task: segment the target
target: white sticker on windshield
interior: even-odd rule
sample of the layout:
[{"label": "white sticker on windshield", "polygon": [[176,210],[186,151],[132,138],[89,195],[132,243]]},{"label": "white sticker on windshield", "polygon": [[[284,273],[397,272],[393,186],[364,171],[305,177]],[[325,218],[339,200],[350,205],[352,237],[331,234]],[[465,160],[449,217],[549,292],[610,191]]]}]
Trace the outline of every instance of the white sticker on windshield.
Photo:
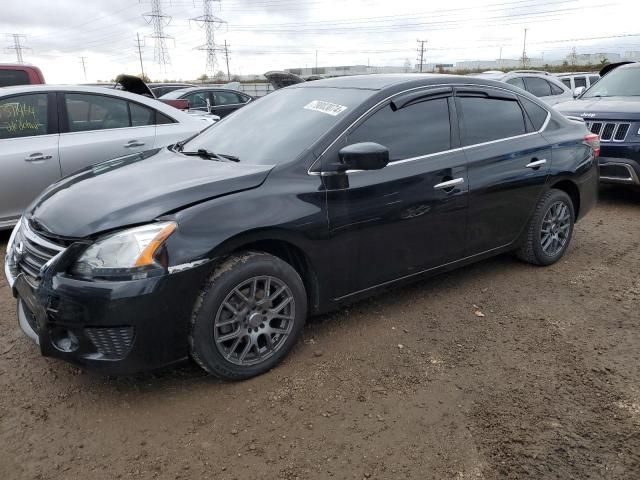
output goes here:
[{"label": "white sticker on windshield", "polygon": [[328,114],[334,116],[336,116],[346,110],[347,108],[346,106],[318,100],[314,100],[307,104],[304,109],[312,110]]}]

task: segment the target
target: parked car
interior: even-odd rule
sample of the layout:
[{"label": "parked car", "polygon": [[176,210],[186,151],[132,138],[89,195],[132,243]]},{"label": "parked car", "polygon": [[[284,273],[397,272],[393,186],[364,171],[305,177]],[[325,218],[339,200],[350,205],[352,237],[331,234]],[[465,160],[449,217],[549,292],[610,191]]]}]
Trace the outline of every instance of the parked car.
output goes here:
[{"label": "parked car", "polygon": [[600,170],[600,178],[601,182],[640,186],[640,63],[625,63],[614,68],[606,67],[608,74],[601,70],[602,78],[575,100],[557,105],[558,111],[569,116],[575,116],[583,118],[591,132],[600,136],[601,145]]},{"label": "parked car", "polygon": [[10,237],[5,265],[8,282],[18,301],[18,319],[25,333],[40,344],[41,353],[111,373],[127,373],[167,365],[193,357],[206,371],[224,378],[243,379],[268,371],[282,360],[300,337],[307,314],[318,314],[404,281],[419,279],[504,252],[515,251],[523,260],[538,265],[551,265],[564,255],[572,236],[574,223],[593,208],[598,194],[597,139],[581,121],[569,120],[526,92],[503,83],[457,76],[369,75],[318,80],[280,89],[240,110],[189,141],[174,146],[124,157],[86,169],[50,187],[30,206]]},{"label": "parked car", "polygon": [[600,75],[596,73],[584,72],[570,72],[557,75],[561,82],[574,93],[574,97],[578,96],[585,90],[595,83],[600,79]]},{"label": "parked car", "polygon": [[479,78],[492,79],[498,81],[504,82],[524,90],[541,99],[550,105],[569,100],[573,98],[573,93],[561,82],[555,77],[546,72],[541,72],[530,70],[516,70],[501,75],[495,72],[476,74],[472,75]]},{"label": "parked car", "polygon": [[63,177],[89,165],[124,155],[174,143],[196,134],[211,124],[212,120],[192,116],[152,99],[117,90],[109,90],[99,87],[63,86],[22,86],[3,88],[0,92],[0,229],[14,225],[27,205],[46,187]]},{"label": "parked car", "polygon": [[189,104],[189,109],[209,112],[222,118],[235,111],[243,107],[252,101],[254,98],[248,95],[234,90],[208,87],[191,87],[172,91],[160,97],[160,101],[178,99],[183,100],[187,100]]},{"label": "parked car", "polygon": [[193,87],[197,85],[186,83],[149,83],[148,86],[151,90],[156,98],[158,98],[169,92],[180,89]]},{"label": "parked car", "polygon": [[5,87],[19,85],[31,85],[44,84],[45,80],[41,70],[36,66],[24,64],[0,64],[0,87]]}]

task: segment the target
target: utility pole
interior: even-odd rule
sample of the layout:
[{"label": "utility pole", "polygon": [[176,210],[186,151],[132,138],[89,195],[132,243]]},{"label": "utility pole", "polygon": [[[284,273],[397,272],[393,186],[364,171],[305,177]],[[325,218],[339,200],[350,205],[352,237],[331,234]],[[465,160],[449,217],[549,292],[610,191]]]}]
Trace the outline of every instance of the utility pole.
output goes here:
[{"label": "utility pole", "polygon": [[316,50],[315,53],[315,67],[314,74],[318,74],[318,50]]},{"label": "utility pole", "polygon": [[166,67],[171,63],[167,47],[166,40],[169,39],[173,40],[173,37],[169,36],[164,33],[164,27],[168,25],[171,20],[170,16],[163,15],[162,10],[162,0],[151,0],[152,11],[143,15],[146,21],[153,26],[154,33],[149,37],[155,39],[154,57],[154,61],[161,66],[161,70],[166,71]]},{"label": "utility pole", "polygon": [[204,8],[203,15],[190,19],[199,24],[205,31],[206,44],[195,48],[207,52],[205,72],[214,75],[217,61],[216,56],[216,51],[219,50],[216,46],[214,33],[225,21],[212,14],[212,5],[214,1],[220,2],[220,0],[204,0],[203,4]]},{"label": "utility pole", "polygon": [[422,40],[418,39],[417,41],[419,45],[418,50],[417,50],[419,55],[418,59],[419,63],[419,72],[422,73],[423,71],[424,57],[425,49],[425,45],[427,42],[427,40]]},{"label": "utility pole", "polygon": [[7,50],[11,50],[15,51],[17,59],[17,63],[22,64],[24,63],[23,56],[23,50],[28,49],[22,45],[21,40],[26,38],[26,36],[22,34],[9,34],[9,37],[13,39],[13,44],[7,47]]},{"label": "utility pole", "polygon": [[528,28],[525,28],[524,31],[524,40],[523,47],[522,60],[521,58],[523,68],[526,68],[527,64],[526,47],[526,41]]},{"label": "utility pole", "polygon": [[227,80],[230,81],[231,81],[229,64],[229,54],[228,49],[229,45],[228,45],[226,40],[224,40],[224,47],[225,57],[227,69]]},{"label": "utility pole", "polygon": [[81,61],[83,69],[85,81],[87,81],[86,63],[85,65],[87,58],[88,57],[82,56],[80,57],[79,57]]},{"label": "utility pole", "polygon": [[502,68],[502,52],[503,48],[501,45],[500,49],[499,58],[499,67]]},{"label": "utility pole", "polygon": [[142,77],[145,77],[144,69],[143,65],[142,56],[141,50],[142,50],[143,43],[140,39],[139,33],[137,31],[136,36],[137,38],[136,42],[136,46],[138,51]]}]

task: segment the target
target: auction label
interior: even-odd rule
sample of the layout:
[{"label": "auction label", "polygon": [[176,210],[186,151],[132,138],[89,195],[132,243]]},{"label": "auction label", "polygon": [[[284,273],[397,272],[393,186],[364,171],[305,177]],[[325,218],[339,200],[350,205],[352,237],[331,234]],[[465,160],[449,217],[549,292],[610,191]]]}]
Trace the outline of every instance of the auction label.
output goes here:
[{"label": "auction label", "polygon": [[305,106],[304,109],[317,111],[328,114],[334,116],[338,115],[347,109],[347,107],[341,105],[323,101],[318,100],[314,100]]}]

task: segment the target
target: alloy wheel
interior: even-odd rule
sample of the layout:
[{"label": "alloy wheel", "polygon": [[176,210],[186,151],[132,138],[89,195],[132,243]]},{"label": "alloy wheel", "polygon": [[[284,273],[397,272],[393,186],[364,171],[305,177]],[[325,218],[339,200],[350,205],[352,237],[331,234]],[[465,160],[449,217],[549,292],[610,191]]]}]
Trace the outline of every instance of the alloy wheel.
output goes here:
[{"label": "alloy wheel", "polygon": [[283,346],[293,327],[295,316],[295,301],[291,290],[284,282],[273,276],[256,276],[244,281],[236,286],[228,293],[217,312],[214,324],[214,339],[216,347],[226,360],[239,366],[249,366],[259,364],[272,356]]},{"label": "alloy wheel", "polygon": [[558,255],[565,247],[569,238],[571,226],[571,214],[569,208],[564,202],[559,200],[553,203],[548,209],[542,221],[541,236],[541,246],[544,253],[551,257]]}]

